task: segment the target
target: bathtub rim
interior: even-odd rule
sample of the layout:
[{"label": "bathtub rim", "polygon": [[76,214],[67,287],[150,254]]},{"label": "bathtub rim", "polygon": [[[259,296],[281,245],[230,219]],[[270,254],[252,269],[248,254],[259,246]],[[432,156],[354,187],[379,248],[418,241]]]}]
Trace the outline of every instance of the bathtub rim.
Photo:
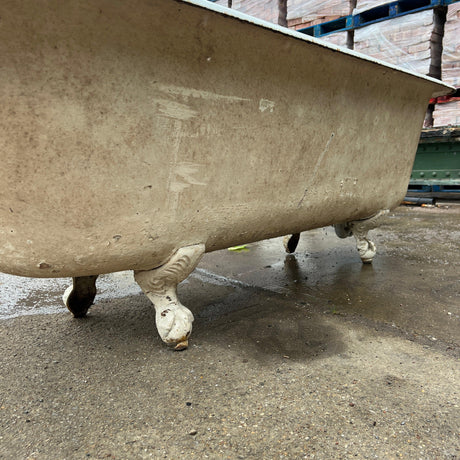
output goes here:
[{"label": "bathtub rim", "polygon": [[271,30],[278,33],[336,52],[361,60],[367,61],[392,70],[415,77],[438,86],[439,90],[433,90],[432,97],[434,98],[451,94],[456,91],[455,87],[435,78],[425,75],[413,72],[407,69],[372,57],[325,41],[293,30],[249,15],[214,3],[207,0],[174,0],[175,2],[187,4],[196,7],[205,9],[213,12],[222,14],[225,16],[234,18],[246,23],[250,23],[256,26]]}]

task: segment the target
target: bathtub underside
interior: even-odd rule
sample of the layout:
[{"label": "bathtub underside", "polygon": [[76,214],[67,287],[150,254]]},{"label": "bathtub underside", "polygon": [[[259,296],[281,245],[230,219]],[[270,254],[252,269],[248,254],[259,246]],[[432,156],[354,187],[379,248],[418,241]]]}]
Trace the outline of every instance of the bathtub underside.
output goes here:
[{"label": "bathtub underside", "polygon": [[[158,332],[164,342],[179,351],[187,348],[194,318],[192,312],[181,303],[177,295],[177,286],[182,281],[195,269],[206,249],[203,243],[180,248],[163,266],[149,270],[138,270],[134,272],[134,278],[146,295],[151,300],[156,312],[156,324]],[[93,303],[96,293],[96,284],[97,276],[73,277],[73,283],[65,292],[63,298],[64,303],[73,315],[78,318],[84,317]],[[376,246],[368,237],[368,231],[375,226],[380,218],[385,212],[381,212],[372,218],[334,226],[336,233],[342,239],[353,235],[356,239],[357,248],[363,263],[371,263],[376,251]],[[287,252],[294,253],[300,235],[296,234],[285,240],[285,247]]]}]

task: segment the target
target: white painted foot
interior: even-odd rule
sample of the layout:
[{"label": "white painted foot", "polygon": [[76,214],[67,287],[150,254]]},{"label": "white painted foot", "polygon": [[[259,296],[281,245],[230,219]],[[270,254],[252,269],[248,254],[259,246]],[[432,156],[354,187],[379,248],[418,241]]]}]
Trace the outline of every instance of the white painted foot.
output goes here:
[{"label": "white painted foot", "polygon": [[376,253],[376,245],[372,241],[365,237],[361,237],[354,234],[356,241],[356,246],[359,253],[361,259],[364,264],[371,264]]},{"label": "white painted foot", "polygon": [[378,220],[389,212],[388,210],[380,211],[380,212],[371,218],[358,221],[349,222],[342,224],[334,225],[336,234],[341,238],[345,238],[350,236],[354,236],[356,241],[356,246],[363,264],[370,264],[376,254],[377,249],[375,244],[368,237],[368,232],[372,229],[378,226]]},{"label": "white painted foot", "polygon": [[141,271],[135,271],[134,276],[136,281],[155,307],[156,313],[156,323],[159,335],[166,344],[174,345],[175,350],[182,350],[188,347],[188,339],[192,330],[193,314],[181,304],[177,297],[177,285],[187,277],[197,266],[205,250],[204,244],[199,244],[179,249],[166,264],[153,270]]},{"label": "white painted foot", "polygon": [[69,298],[71,293],[73,289],[73,285],[69,285],[64,292],[62,298],[62,300],[65,306],[68,308],[68,298]]}]

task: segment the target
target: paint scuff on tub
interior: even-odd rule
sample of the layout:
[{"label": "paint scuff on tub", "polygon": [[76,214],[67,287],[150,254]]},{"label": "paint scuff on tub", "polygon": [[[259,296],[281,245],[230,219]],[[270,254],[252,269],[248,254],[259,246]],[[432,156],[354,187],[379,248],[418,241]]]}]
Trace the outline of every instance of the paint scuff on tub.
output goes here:
[{"label": "paint scuff on tub", "polygon": [[156,102],[159,106],[159,110],[162,115],[171,118],[181,120],[189,120],[197,116],[199,113],[187,105],[179,103],[175,101],[167,100],[157,100]]},{"label": "paint scuff on tub", "polygon": [[204,186],[208,184],[199,180],[195,176],[201,172],[200,171],[202,165],[194,163],[188,162],[181,162],[174,166],[174,172],[175,180],[171,181],[169,189],[173,192],[180,192],[192,185],[197,185]]},{"label": "paint scuff on tub", "polygon": [[267,111],[271,113],[274,111],[275,103],[276,102],[266,99],[260,99],[259,106],[259,107],[260,112],[265,112]]},{"label": "paint scuff on tub", "polygon": [[170,95],[205,99],[215,101],[242,102],[247,101],[251,101],[251,99],[228,95],[224,95],[212,92],[197,89],[193,88],[188,88],[179,86],[162,84],[155,84],[155,89]]}]

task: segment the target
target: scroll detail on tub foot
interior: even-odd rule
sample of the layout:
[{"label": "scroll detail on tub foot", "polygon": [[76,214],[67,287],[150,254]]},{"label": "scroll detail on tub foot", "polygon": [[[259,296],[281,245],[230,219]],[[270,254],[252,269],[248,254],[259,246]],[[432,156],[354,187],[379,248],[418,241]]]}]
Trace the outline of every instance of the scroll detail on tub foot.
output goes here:
[{"label": "scroll detail on tub foot", "polygon": [[80,318],[86,316],[87,313],[93,302],[96,295],[96,282],[98,275],[92,275],[94,276],[72,277],[73,284],[66,289],[63,295],[63,302],[69,310],[76,318]]},{"label": "scroll detail on tub foot", "polygon": [[196,267],[205,251],[205,244],[199,244],[180,248],[167,263],[155,269],[143,271],[135,271],[134,276],[136,281],[155,307],[156,313],[156,323],[159,334],[162,340],[169,345],[174,345],[174,350],[182,350],[188,348],[188,339],[192,330],[193,314],[181,304],[177,297],[177,285],[186,278]]},{"label": "scroll detail on tub foot", "polygon": [[356,245],[361,259],[364,264],[371,264],[376,252],[376,245],[368,237],[368,232],[379,225],[379,219],[388,213],[388,209],[380,212],[371,218],[357,221],[347,222],[348,223],[334,225],[335,231],[338,237],[343,238],[354,236],[356,241]]}]

